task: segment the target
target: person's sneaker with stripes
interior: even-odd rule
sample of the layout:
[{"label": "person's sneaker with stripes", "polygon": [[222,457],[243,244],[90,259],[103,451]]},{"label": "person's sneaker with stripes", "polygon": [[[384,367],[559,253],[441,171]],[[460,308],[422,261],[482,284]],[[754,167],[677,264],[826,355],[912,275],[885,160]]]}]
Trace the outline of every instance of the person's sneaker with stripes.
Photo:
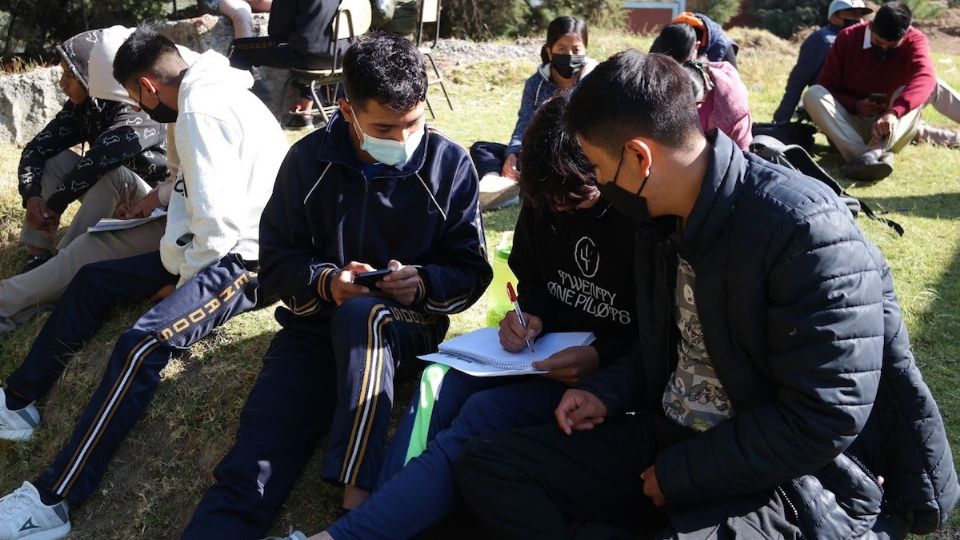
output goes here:
[{"label": "person's sneaker with stripes", "polygon": [[44,505],[36,488],[30,482],[24,482],[20,488],[0,499],[0,540],[55,540],[66,537],[72,526],[69,521],[67,504],[63,502],[50,506]]},{"label": "person's sneaker with stripes", "polygon": [[0,390],[0,439],[20,441],[27,440],[31,438],[35,429],[39,425],[40,419],[39,412],[33,403],[29,404],[21,409],[12,410],[7,407],[6,396],[2,388]]}]

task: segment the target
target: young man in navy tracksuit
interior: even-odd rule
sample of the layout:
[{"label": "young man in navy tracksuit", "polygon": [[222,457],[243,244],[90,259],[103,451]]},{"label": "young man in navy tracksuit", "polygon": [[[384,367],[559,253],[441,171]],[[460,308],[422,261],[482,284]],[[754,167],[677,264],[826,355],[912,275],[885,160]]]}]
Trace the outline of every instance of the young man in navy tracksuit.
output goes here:
[{"label": "young man in navy tracksuit", "polygon": [[[356,506],[373,484],[384,455],[395,373],[400,367],[419,368],[415,355],[435,350],[448,328],[448,315],[468,308],[481,295],[493,275],[485,257],[476,172],[466,151],[439,133],[424,127],[424,110],[427,80],[422,58],[414,46],[400,36],[378,35],[358,41],[344,56],[346,98],[340,101],[340,112],[323,131],[311,134],[290,148],[261,221],[261,286],[287,304],[276,313],[282,327],[265,355],[264,366],[242,412],[236,442],[215,470],[216,483],[205,495],[183,537],[188,538],[262,538],[320,439],[331,429],[320,475],[326,480],[346,486],[344,508]],[[390,269],[394,272],[370,287],[352,283],[357,273],[375,269]]]}]

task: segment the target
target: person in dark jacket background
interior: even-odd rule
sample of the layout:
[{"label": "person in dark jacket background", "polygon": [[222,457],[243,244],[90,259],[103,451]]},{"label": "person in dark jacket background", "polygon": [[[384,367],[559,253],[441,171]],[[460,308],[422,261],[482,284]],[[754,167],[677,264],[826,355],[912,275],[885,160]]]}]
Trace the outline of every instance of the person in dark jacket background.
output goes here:
[{"label": "person in dark jacket background", "polygon": [[784,95],[772,118],[775,123],[782,123],[790,121],[805,89],[817,83],[825,59],[839,32],[845,28],[862,22],[863,17],[873,12],[862,0],[833,0],[828,7],[827,25],[810,34],[801,45],[796,63],[789,75]]},{"label": "person in dark jacket background", "polygon": [[497,538],[572,538],[571,522],[600,522],[628,529],[653,528],[666,519],[665,537],[855,538],[875,528],[893,536],[932,530],[945,521],[958,498],[958,483],[941,417],[913,363],[886,262],[855,225],[851,214],[826,185],[740,151],[722,132],[700,133],[689,79],[678,65],[664,57],[627,50],[602,63],[572,96],[566,119],[596,170],[601,194],[620,210],[650,224],[638,238],[637,253],[653,253],[637,263],[639,337],[636,351],[619,364],[602,370],[565,394],[555,412],[557,426],[540,426],[479,437],[467,445],[456,467],[458,484],[468,504],[488,523]]},{"label": "person in dark jacket background", "polygon": [[[63,71],[59,84],[68,98],[61,111],[24,147],[18,169],[19,190],[27,216],[20,240],[28,248],[28,258],[21,272],[27,271],[50,259],[55,248],[53,236],[59,225],[60,217],[71,203],[82,198],[82,205],[59,243],[60,250],[102,218],[112,216],[118,204],[137,200],[167,176],[164,127],[151,119],[145,112],[136,112],[127,105],[117,101],[94,99],[88,93],[88,64],[91,50],[101,38],[102,29],[80,33],[57,46]],[[80,143],[90,146],[80,157],[70,148]]]},{"label": "person in dark jacket background", "polygon": [[[232,66],[239,69],[250,69],[257,66],[318,70],[332,67],[334,58],[342,55],[350,44],[346,39],[337,40],[333,34],[333,24],[340,2],[336,0],[280,0],[271,4],[267,37],[238,38],[232,41],[228,55]],[[290,118],[299,120],[289,127],[297,127],[308,124],[304,120],[309,113],[312,103],[309,90],[301,88],[301,98],[291,108],[291,113],[304,113]],[[259,82],[253,90],[260,95],[265,92]],[[255,78],[259,78],[259,73],[254,71]]]},{"label": "person in dark jacket background", "polygon": [[671,21],[671,24],[681,23],[689,25],[694,28],[697,36],[697,57],[705,57],[712,62],[719,62],[724,61],[728,62],[736,68],[739,45],[725,33],[720,25],[702,13],[683,12]]},{"label": "person in dark jacket background", "polygon": [[[260,231],[260,281],[263,294],[278,296],[287,305],[276,310],[281,327],[265,356],[263,368],[244,406],[235,443],[215,470],[216,484],[206,493],[185,532],[184,538],[260,538],[264,535],[321,438],[330,430],[321,472],[323,479],[345,486],[344,508],[357,506],[376,480],[385,450],[395,373],[421,367],[416,355],[435,351],[448,327],[448,315],[468,309],[480,296],[493,276],[486,259],[475,169],[464,149],[424,124],[427,78],[422,56],[411,42],[398,35],[382,34],[360,39],[344,57],[346,99],[340,100],[340,111],[324,130],[313,132],[292,147],[279,171],[273,194],[262,216]],[[365,286],[353,281],[358,274],[376,269],[390,269],[393,273]]]}]

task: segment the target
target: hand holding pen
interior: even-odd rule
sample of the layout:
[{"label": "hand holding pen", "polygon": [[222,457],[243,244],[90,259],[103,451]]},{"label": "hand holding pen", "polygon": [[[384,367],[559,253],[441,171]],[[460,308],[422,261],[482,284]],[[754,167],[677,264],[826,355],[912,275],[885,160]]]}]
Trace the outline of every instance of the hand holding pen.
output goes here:
[{"label": "hand holding pen", "polygon": [[542,331],[543,327],[541,319],[537,316],[525,313],[520,309],[516,299],[516,295],[511,283],[507,285],[507,292],[514,304],[514,310],[507,313],[501,321],[499,334],[501,345],[510,352],[519,352],[525,348],[533,351],[533,341]]}]

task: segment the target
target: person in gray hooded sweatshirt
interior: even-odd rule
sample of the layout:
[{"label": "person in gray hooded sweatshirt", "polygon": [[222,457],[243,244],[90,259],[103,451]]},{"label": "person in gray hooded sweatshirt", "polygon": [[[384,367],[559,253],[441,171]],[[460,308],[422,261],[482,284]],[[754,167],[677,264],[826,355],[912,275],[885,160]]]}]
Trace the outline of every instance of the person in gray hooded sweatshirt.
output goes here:
[{"label": "person in gray hooded sweatshirt", "polygon": [[[47,261],[55,251],[54,237],[65,209],[76,200],[82,199],[83,203],[57,247],[62,249],[102,218],[113,215],[118,204],[143,195],[167,176],[165,134],[163,126],[121,102],[94,98],[89,93],[88,67],[91,50],[102,38],[102,29],[95,29],[74,36],[57,46],[63,70],[60,85],[68,99],[59,113],[24,147],[18,169],[19,190],[27,216],[20,240],[28,248],[28,258],[20,272],[28,271]],[[81,144],[88,147],[81,157],[70,148]]]}]

